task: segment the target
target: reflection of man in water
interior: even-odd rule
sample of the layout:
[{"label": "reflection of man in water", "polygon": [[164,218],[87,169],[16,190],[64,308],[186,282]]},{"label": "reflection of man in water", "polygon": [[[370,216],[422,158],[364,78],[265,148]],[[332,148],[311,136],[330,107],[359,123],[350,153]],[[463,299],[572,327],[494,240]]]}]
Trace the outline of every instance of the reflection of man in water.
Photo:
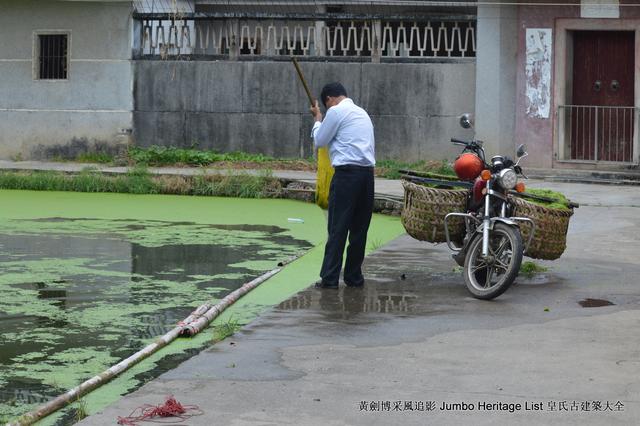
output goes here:
[{"label": "reflection of man in water", "polygon": [[327,318],[332,320],[339,319],[347,320],[355,317],[359,314],[365,311],[366,292],[366,288],[347,288],[342,292],[327,291],[320,292],[320,296],[318,303],[322,312]]},{"label": "reflection of man in water", "polygon": [[331,163],[335,170],[330,187],[328,214],[328,238],[320,274],[321,278],[316,287],[337,289],[347,235],[349,242],[344,270],[344,281],[348,287],[361,287],[365,283],[361,268],[364,257],[367,235],[373,209],[374,191],[374,170],[375,162],[373,125],[366,111],[355,105],[347,95],[345,88],[339,83],[326,84],[322,90],[320,98],[327,111],[324,118],[317,103],[311,110],[315,120],[312,133],[316,147],[328,146]]}]

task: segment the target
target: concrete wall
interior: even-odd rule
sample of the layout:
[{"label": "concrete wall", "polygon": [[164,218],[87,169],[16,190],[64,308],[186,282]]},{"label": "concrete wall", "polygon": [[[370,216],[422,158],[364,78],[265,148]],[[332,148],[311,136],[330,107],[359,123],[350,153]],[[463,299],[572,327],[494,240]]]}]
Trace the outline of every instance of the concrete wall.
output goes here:
[{"label": "concrete wall", "polygon": [[515,136],[516,68],[517,38],[513,36],[517,31],[517,6],[505,5],[478,5],[477,25],[478,31],[477,35],[476,110],[476,121],[477,139],[484,140],[487,157],[498,154],[513,156],[516,150]]},{"label": "concrete wall", "polygon": [[[309,135],[312,124],[305,93],[290,62],[216,62],[200,61],[182,62],[134,60],[135,85],[134,92],[134,140],[138,146],[162,145],[233,151],[238,150],[281,157],[312,156],[312,143]],[[300,65],[316,97],[323,84],[333,81],[341,81],[355,102],[365,108],[372,117],[375,126],[377,159],[391,158],[407,160],[452,158],[460,151],[449,142],[450,137],[472,137],[471,133],[458,127],[458,116],[463,112],[473,112],[475,103],[475,62],[469,61],[456,63],[394,64],[305,62]]]},{"label": "concrete wall", "polygon": [[[131,2],[123,2],[12,0],[0,0],[0,28],[3,34],[0,49],[0,158],[39,158],[76,153],[93,149],[96,144],[103,150],[113,150],[117,144],[126,142],[128,138],[121,131],[132,127],[132,90],[131,41],[132,35]],[[62,30],[70,32],[70,61],[67,81],[34,80],[34,30]]]}]

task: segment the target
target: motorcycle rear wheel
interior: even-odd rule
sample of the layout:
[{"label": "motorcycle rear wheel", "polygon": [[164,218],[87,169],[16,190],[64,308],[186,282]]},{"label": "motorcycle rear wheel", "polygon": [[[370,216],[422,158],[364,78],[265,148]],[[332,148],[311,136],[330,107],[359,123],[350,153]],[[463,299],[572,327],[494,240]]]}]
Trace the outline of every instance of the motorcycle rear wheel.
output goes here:
[{"label": "motorcycle rear wheel", "polygon": [[464,279],[468,290],[475,298],[489,300],[499,296],[509,288],[517,276],[521,265],[523,254],[523,244],[519,228],[501,223],[496,223],[491,231],[489,241],[489,256],[485,259],[482,255],[482,233],[477,234],[469,245],[464,266]]}]

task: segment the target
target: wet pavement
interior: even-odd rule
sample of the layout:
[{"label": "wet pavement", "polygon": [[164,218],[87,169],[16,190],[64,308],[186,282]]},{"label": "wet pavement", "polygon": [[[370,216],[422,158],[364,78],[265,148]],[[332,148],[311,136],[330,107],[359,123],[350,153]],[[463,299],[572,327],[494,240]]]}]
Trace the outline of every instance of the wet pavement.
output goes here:
[{"label": "wet pavement", "polygon": [[205,351],[102,411],[82,421],[83,425],[115,424],[117,416],[124,416],[140,405],[161,403],[168,394],[185,404],[199,404],[205,414],[190,419],[187,424],[268,425],[511,424],[640,424],[640,406],[640,192],[637,188],[561,183],[533,182],[529,185],[559,190],[581,204],[571,221],[567,249],[560,261],[536,261],[549,271],[529,279],[518,277],[516,284],[494,302],[475,300],[468,295],[460,272],[444,246],[418,242],[405,235],[376,251],[365,260],[366,286],[360,289],[319,290],[310,288],[281,303],[230,338]]}]

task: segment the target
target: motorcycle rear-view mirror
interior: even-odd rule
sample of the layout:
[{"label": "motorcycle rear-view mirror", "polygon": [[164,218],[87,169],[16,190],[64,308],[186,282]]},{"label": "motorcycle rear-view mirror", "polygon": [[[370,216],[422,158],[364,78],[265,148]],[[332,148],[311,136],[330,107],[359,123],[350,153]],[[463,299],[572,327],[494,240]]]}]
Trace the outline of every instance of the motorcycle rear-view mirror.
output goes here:
[{"label": "motorcycle rear-view mirror", "polygon": [[521,144],[518,148],[516,153],[517,157],[523,157],[526,153],[526,148],[524,144]]},{"label": "motorcycle rear-view mirror", "polygon": [[473,119],[472,115],[468,113],[465,113],[461,115],[460,119],[460,123],[461,127],[465,129],[469,129],[473,127]]}]

